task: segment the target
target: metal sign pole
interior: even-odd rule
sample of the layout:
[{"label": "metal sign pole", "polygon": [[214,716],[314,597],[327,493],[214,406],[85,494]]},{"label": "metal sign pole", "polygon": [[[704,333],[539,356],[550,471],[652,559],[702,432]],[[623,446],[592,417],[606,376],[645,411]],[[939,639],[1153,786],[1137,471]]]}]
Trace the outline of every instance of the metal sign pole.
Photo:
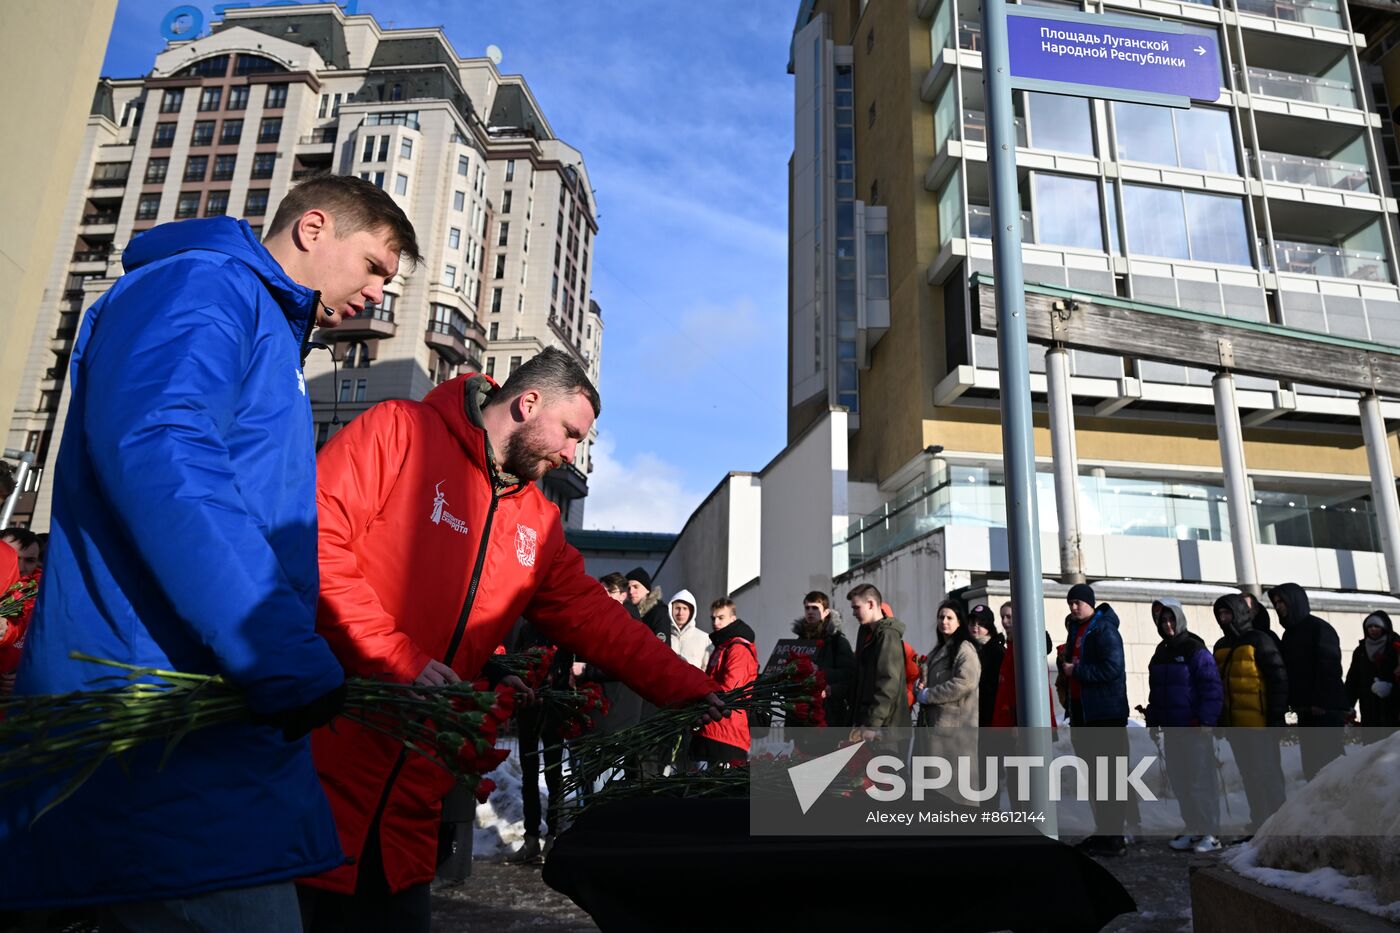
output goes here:
[{"label": "metal sign pole", "polygon": [[[1017,636],[1014,641],[1019,725],[1032,728],[1032,736],[1047,733],[1050,720],[1047,676],[1044,652],[1045,628],[1036,487],[1022,252],[1022,228],[1015,153],[1016,139],[1005,0],[982,0],[983,34],[983,67],[987,112],[996,300],[1005,495],[1013,608]],[[1036,770],[1028,808],[1045,813],[1053,822],[1048,796],[1047,768]],[[1044,758],[1048,767],[1048,734]],[[1054,822],[1045,825],[1052,835]]]}]

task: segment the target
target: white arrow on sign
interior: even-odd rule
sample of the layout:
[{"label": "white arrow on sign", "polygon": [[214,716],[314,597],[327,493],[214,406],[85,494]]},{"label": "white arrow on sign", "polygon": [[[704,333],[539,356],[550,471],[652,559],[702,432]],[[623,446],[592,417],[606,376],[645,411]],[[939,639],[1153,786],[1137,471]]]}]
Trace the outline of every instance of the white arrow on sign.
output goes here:
[{"label": "white arrow on sign", "polygon": [[1198,55],[1202,56],[1207,53],[1205,48],[1199,46],[1194,49]]}]

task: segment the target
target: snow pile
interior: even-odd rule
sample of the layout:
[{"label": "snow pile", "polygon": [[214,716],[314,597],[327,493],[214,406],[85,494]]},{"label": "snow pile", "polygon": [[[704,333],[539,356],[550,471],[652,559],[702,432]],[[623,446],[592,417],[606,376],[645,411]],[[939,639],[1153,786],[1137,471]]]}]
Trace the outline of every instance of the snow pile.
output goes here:
[{"label": "snow pile", "polygon": [[[512,754],[488,776],[497,784],[487,802],[478,805],[473,840],[473,857],[480,859],[501,859],[518,850],[523,843],[525,833],[522,794],[522,770],[516,742],[513,738],[502,738],[499,745],[511,747]],[[542,813],[548,802],[548,792],[541,774],[539,778]]]},{"label": "snow pile", "polygon": [[1228,859],[1240,873],[1251,879],[1371,912],[1395,920],[1400,920],[1400,732],[1383,741],[1359,748],[1350,745],[1347,754],[1329,764],[1313,780],[1295,793],[1261,828],[1252,843]]}]

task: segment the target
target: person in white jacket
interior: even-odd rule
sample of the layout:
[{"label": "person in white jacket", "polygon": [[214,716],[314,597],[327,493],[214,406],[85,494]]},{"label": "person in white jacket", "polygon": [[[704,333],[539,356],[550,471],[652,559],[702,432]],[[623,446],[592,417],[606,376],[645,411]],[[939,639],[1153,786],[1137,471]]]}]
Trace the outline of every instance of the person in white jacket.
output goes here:
[{"label": "person in white jacket", "polygon": [[713,645],[708,634],[700,629],[696,623],[696,599],[689,590],[682,589],[673,596],[670,605],[672,623],[669,643],[673,650],[690,664],[702,670],[706,667]]}]

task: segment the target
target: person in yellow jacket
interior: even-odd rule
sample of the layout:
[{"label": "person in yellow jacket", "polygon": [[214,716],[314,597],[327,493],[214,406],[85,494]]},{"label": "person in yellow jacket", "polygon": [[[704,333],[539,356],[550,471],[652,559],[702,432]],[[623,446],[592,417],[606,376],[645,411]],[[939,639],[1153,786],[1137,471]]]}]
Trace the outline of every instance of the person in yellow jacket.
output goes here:
[{"label": "person in yellow jacket", "polygon": [[1284,802],[1284,784],[1276,728],[1283,727],[1288,695],[1287,673],[1277,638],[1270,632],[1253,627],[1254,614],[1241,594],[1228,594],[1215,601],[1214,613],[1223,635],[1213,649],[1224,690],[1224,703],[1218,725],[1229,728],[1228,737],[1245,786],[1250,812],[1249,828],[1251,834]]}]

